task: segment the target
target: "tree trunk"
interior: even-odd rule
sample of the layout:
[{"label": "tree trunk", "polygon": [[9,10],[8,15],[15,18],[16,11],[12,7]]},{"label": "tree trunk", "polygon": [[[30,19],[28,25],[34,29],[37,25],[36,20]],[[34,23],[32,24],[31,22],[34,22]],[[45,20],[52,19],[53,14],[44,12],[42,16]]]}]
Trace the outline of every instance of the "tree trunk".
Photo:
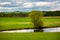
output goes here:
[{"label": "tree trunk", "polygon": [[43,27],[38,27],[40,28],[36,28],[35,27],[34,32],[43,32]]}]

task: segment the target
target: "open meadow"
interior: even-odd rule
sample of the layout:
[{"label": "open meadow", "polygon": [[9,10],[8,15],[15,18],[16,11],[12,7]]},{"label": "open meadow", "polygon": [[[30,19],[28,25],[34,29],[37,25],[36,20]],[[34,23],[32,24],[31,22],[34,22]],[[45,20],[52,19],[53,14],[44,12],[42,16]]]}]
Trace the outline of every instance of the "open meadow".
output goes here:
[{"label": "open meadow", "polygon": [[52,32],[52,33],[47,32],[49,33],[39,32],[35,32],[33,33],[0,33],[0,40],[60,40],[59,36],[60,38],[60,33],[57,32],[55,33]]},{"label": "open meadow", "polygon": [[[0,30],[8,29],[12,29],[17,28],[15,29],[20,28],[32,28],[33,26],[32,22],[31,24],[31,19],[27,17],[21,17],[23,18],[19,17],[0,17]],[[60,17],[45,17],[43,18],[44,28],[45,26],[49,27],[56,26],[60,26]]]}]

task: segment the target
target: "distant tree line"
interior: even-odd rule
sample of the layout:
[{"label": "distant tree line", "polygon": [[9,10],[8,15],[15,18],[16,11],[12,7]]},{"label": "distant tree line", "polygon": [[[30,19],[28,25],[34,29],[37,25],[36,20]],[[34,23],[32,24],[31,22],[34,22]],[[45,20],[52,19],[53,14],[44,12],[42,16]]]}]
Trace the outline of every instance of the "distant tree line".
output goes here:
[{"label": "distant tree line", "polygon": [[27,17],[28,16],[28,12],[0,12],[0,17]]},{"label": "distant tree line", "polygon": [[60,16],[60,11],[45,11],[44,17],[45,16]]},{"label": "distant tree line", "polygon": [[[14,12],[0,12],[0,17],[28,17],[29,12],[21,12],[18,11]],[[44,12],[44,16],[60,16],[60,11],[42,11]]]}]

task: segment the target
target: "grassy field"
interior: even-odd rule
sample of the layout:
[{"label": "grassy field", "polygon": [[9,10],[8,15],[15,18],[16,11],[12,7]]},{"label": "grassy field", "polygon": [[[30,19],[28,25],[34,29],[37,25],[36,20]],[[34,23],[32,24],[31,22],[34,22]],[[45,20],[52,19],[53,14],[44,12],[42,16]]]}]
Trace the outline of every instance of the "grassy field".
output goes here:
[{"label": "grassy field", "polygon": [[32,33],[0,33],[0,40],[60,40],[60,33],[48,33],[38,32],[34,33],[36,32]]},{"label": "grassy field", "polygon": [[[2,18],[1,16],[0,21],[0,30],[7,29],[20,28],[29,28],[33,27],[33,24],[31,23],[31,19],[26,17],[27,18],[23,18],[15,17],[17,18],[11,17],[13,18],[6,17]],[[44,26],[48,26],[49,27],[54,26],[58,26],[56,25],[60,26],[60,18],[55,17],[57,18],[54,17],[52,18],[53,17],[46,17],[43,19],[44,25]]]}]

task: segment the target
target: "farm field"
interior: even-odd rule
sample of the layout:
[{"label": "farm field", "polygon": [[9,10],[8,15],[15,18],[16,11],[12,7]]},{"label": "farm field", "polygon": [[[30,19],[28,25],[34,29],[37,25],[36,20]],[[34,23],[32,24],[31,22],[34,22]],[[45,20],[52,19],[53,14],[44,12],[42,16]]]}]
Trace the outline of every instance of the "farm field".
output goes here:
[{"label": "farm field", "polygon": [[35,32],[33,33],[0,33],[0,40],[60,40],[59,36],[60,38],[60,33],[56,32],[57,33],[51,32],[53,33],[49,32],[48,33],[42,32]]},{"label": "farm field", "polygon": [[[31,24],[31,19],[27,17],[23,18],[22,16],[22,18],[16,17],[2,17],[4,18],[0,17],[0,30],[8,29],[19,28],[32,28],[33,26],[32,22]],[[60,26],[60,16],[59,18],[57,17],[44,17],[43,20],[44,26],[49,26],[47,27],[56,26]]]}]

